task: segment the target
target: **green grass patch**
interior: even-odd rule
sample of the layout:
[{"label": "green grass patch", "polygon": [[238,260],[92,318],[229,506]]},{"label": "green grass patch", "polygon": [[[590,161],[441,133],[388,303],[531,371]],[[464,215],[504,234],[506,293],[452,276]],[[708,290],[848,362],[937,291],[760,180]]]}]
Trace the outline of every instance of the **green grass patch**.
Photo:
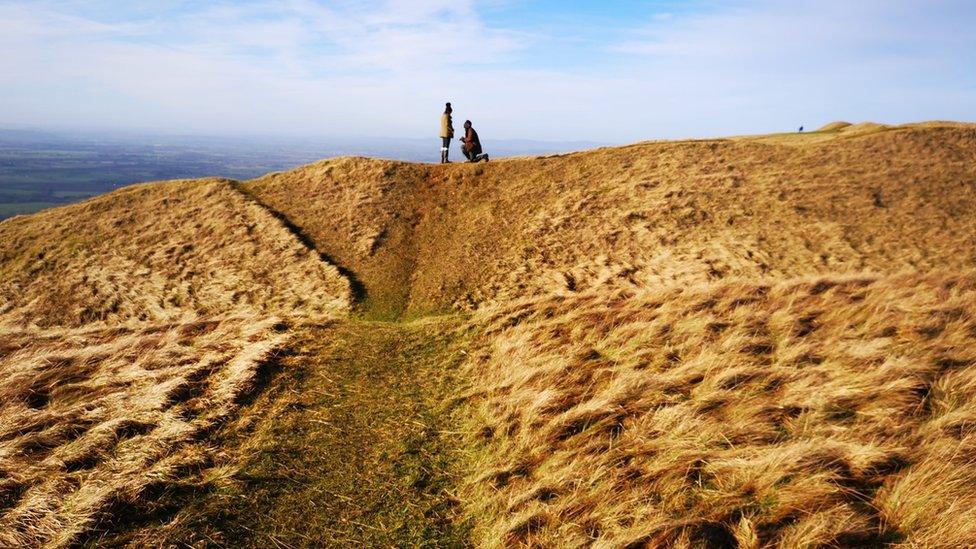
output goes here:
[{"label": "green grass patch", "polygon": [[17,215],[31,214],[47,208],[63,205],[65,204],[61,202],[23,202],[19,203],[0,203],[0,219]]}]

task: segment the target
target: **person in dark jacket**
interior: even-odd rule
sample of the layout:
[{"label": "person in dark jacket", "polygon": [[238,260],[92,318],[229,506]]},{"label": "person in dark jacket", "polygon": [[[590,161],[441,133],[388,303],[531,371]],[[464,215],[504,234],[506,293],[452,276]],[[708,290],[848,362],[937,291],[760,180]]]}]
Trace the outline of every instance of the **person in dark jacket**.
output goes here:
[{"label": "person in dark jacket", "polygon": [[441,118],[441,124],[440,135],[442,143],[441,152],[441,163],[449,163],[449,151],[451,140],[454,136],[454,131],[452,117],[452,107],[449,101],[446,105],[445,110]]},{"label": "person in dark jacket", "polygon": [[463,144],[461,149],[470,162],[478,162],[482,160],[489,161],[489,155],[482,153],[482,148],[478,134],[474,129],[470,120],[464,122],[465,135],[461,140]]}]

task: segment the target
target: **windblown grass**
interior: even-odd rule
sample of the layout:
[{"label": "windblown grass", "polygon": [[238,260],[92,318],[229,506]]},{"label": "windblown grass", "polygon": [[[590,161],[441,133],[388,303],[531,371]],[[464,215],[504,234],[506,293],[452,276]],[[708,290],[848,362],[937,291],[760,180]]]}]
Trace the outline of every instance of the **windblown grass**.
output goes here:
[{"label": "windblown grass", "polygon": [[349,283],[338,271],[306,247],[277,219],[222,180],[198,180],[139,185],[75,205],[49,210],[33,216],[8,219],[0,224],[0,323],[46,326],[80,326],[98,322],[108,324],[127,321],[171,322],[202,315],[262,312],[276,314],[299,310],[312,315],[330,316],[344,312],[349,307]]},{"label": "windblown grass", "polygon": [[385,296],[384,313],[476,308],[559,291],[580,291],[624,276],[637,285],[654,287],[684,281],[705,282],[731,277],[789,278],[820,274],[968,268],[976,262],[976,125],[933,123],[821,133],[671,142],[655,142],[548,157],[501,160],[490,164],[433,166],[350,158],[327,161],[245,183],[249,193],[290,219],[322,251],[360,276],[369,295]]},{"label": "windblown grass", "polygon": [[227,416],[241,398],[254,388],[257,369],[287,337],[277,319],[217,318],[184,323],[98,329],[27,329],[0,333],[0,547],[68,546],[99,520],[113,518],[105,513],[114,506],[136,504],[147,491],[180,479],[187,471],[206,467],[212,450],[206,443],[206,433]]},{"label": "windblown grass", "polygon": [[829,277],[782,283],[735,281],[648,291],[621,290],[542,299],[512,305],[483,319],[488,329],[483,346],[467,363],[474,380],[470,399],[476,415],[472,428],[484,450],[468,490],[471,515],[482,520],[477,542],[487,546],[538,545],[548,546],[647,547],[820,547],[894,543],[916,547],[965,547],[976,543],[976,275],[928,275]]},{"label": "windblown grass", "polygon": [[349,281],[300,241],[280,220],[221,179],[144,184],[76,205],[0,222],[0,547],[71,545],[100,521],[125,520],[146,493],[179,482],[190,470],[207,468],[213,449],[207,443],[208,433],[234,410],[241,398],[255,387],[256,373],[287,341],[287,324],[277,317],[297,317],[301,321],[338,316],[350,308]]},{"label": "windblown grass", "polygon": [[455,493],[459,475],[457,455],[463,447],[440,403],[457,385],[450,380],[464,356],[457,352],[466,334],[456,329],[458,319],[444,317],[408,323],[369,322],[360,320],[336,320],[316,326],[297,327],[287,355],[280,358],[281,371],[255,401],[210,437],[220,452],[213,469],[206,471],[203,479],[185,479],[194,490],[173,490],[155,504],[160,513],[134,528],[124,524],[98,533],[98,545],[138,547],[163,545],[169,547],[412,547],[453,548],[467,546],[467,526],[457,519],[463,512]]},{"label": "windblown grass", "polygon": [[[327,161],[241,184],[218,179],[141,185],[76,205],[0,222],[0,545],[59,546],[88,542],[153,543],[373,542],[390,545],[459,539],[467,529],[454,526],[454,470],[443,447],[458,434],[432,403],[447,390],[432,371],[463,353],[437,338],[438,324],[414,332],[357,321],[334,329],[316,322],[355,310],[382,320],[446,311],[473,310],[462,397],[473,456],[461,499],[480,545],[722,547],[894,545],[976,546],[976,407],[976,126],[930,123],[895,127],[861,124],[808,133],[643,144],[564,155],[467,165],[433,166],[350,158]],[[288,324],[302,325],[301,351],[290,355],[288,375],[255,408],[227,438],[213,433],[259,382],[257,371],[285,346]],[[165,513],[166,523],[129,525],[153,494],[209,477],[223,479],[186,509]],[[281,487],[278,466],[303,482]],[[358,519],[382,516],[379,527]]]}]

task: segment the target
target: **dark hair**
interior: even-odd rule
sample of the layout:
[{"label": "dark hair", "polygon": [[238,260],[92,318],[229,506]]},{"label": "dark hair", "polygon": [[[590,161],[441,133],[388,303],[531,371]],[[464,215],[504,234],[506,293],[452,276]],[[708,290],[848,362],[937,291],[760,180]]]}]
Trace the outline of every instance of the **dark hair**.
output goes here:
[{"label": "dark hair", "polygon": [[470,120],[466,120],[464,123],[464,125],[470,125],[472,124]]}]

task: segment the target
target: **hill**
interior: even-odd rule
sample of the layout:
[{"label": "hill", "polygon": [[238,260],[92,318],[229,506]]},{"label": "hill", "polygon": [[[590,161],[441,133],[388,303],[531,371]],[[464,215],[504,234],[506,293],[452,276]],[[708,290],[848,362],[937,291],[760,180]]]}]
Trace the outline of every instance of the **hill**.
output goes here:
[{"label": "hill", "polygon": [[728,281],[658,290],[599,292],[544,298],[484,315],[490,336],[468,362],[475,419],[470,422],[471,444],[483,447],[468,497],[482,526],[478,539],[485,545],[600,546],[707,547],[967,546],[973,543],[976,470],[973,460],[976,377],[976,274],[831,277],[785,282]]},{"label": "hill", "polygon": [[0,546],[64,545],[72,542],[115,506],[143,498],[147,490],[181,478],[187,469],[207,463],[213,450],[204,443],[207,434],[260,384],[260,372],[288,340],[286,317],[300,311],[303,321],[339,316],[349,308],[349,282],[305,246],[276,219],[222,179],[140,185],[76,205],[0,222],[0,513]]},{"label": "hill", "polygon": [[0,313],[7,322],[45,326],[75,326],[128,321],[170,321],[192,316],[246,311],[279,312],[298,309],[315,314],[341,314],[349,305],[350,292],[347,280],[332,266],[323,262],[269,213],[236,190],[233,183],[225,180],[173,181],[136,186],[75,205],[9,220],[0,225]]},{"label": "hill", "polygon": [[975,543],[972,391],[976,358],[976,126],[952,123],[836,126],[810,133],[640,144],[570,154],[443,166],[354,158],[334,159],[240,183],[224,180],[177,181],[138,186],[69,207],[0,223],[0,448],[0,544],[194,545],[439,544],[582,546],[965,546]]},{"label": "hill", "polygon": [[622,274],[639,286],[715,280],[731,276],[787,278],[822,273],[917,270],[971,266],[976,255],[976,220],[970,213],[976,205],[976,136],[971,125],[902,126],[868,134],[835,133],[642,144],[566,155],[443,167],[348,158],[319,163],[294,171],[270,175],[244,184],[248,192],[292,221],[324,253],[357,274],[385,314],[466,308],[561,290],[580,291]]}]

